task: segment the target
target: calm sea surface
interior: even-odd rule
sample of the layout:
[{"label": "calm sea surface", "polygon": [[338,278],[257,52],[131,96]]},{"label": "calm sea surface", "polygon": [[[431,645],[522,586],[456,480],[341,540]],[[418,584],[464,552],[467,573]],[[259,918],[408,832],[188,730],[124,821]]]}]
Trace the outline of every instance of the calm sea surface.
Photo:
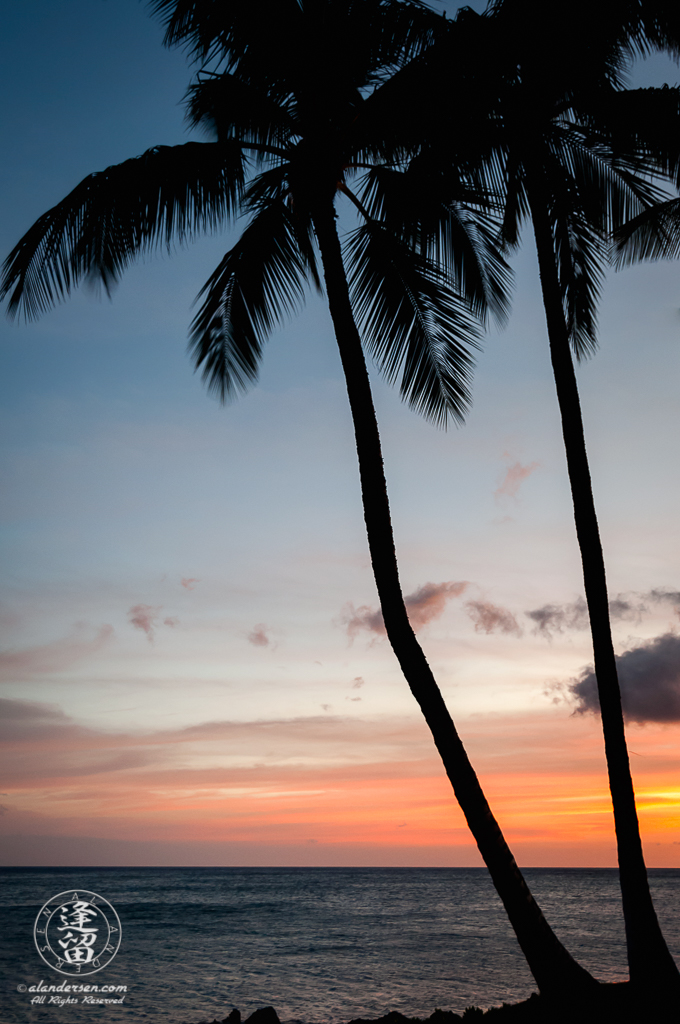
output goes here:
[{"label": "calm sea surface", "polygon": [[[526,998],[535,988],[485,869],[291,869],[287,868],[161,869],[33,869],[0,869],[2,976],[0,991],[2,1024],[102,1021],[183,1024],[223,1018],[235,1006],[246,1016],[260,1006],[274,1005],[282,1021],[337,1024],[358,1016],[375,1017],[394,1009],[409,1015],[429,1015],[435,1007],[461,1012],[468,1005],[486,1006]],[[71,982],[42,963],[33,944],[33,925],[40,907],[57,893],[79,888],[100,894],[114,905],[122,924],[122,947],[110,966],[80,982],[128,986],[124,1005],[48,1005],[31,1005],[31,992],[19,992],[17,986]],[[622,980],[627,976],[616,872],[608,870],[529,869],[524,873],[552,925],[571,952],[601,980]],[[650,874],[657,911],[673,953],[680,964],[680,870],[653,870]]]}]

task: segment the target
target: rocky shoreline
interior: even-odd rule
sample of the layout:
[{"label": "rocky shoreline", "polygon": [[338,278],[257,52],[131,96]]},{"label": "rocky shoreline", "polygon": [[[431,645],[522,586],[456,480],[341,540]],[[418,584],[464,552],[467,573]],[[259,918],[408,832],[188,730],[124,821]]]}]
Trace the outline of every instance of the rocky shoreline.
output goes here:
[{"label": "rocky shoreline", "polygon": [[[451,1011],[437,1009],[427,1018],[408,1017],[394,1010],[374,1020],[357,1018],[347,1024],[474,1024],[478,1022],[482,1024],[680,1024],[680,1007],[676,1003],[633,990],[629,983],[601,984],[586,1001],[580,1000],[576,1003],[568,999],[550,1000],[535,994],[520,1003],[508,1004],[483,1010],[477,1007],[468,1007],[462,1015]],[[221,1020],[201,1021],[196,1024],[282,1024],[274,1007],[265,1007],[257,1010],[243,1021],[239,1009],[234,1009]]]}]

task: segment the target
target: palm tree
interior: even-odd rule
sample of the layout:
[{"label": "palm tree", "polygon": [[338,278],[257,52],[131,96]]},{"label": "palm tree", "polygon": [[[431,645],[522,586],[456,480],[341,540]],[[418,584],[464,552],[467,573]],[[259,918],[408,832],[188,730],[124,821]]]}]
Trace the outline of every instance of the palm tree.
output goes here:
[{"label": "palm tree", "polygon": [[[67,294],[85,275],[109,285],[137,253],[214,227],[236,212],[248,214],[251,221],[202,289],[203,303],[192,324],[191,346],[209,386],[226,399],[255,381],[264,341],[277,322],[301,302],[307,283],[319,285],[318,252],[352,412],[369,549],[387,635],[411,689],[427,721],[458,800],[505,907],[541,992],[566,997],[594,989],[596,982],[572,958],[549,927],[526,884],[486,800],[407,615],[400,584],[377,423],[355,310],[363,322],[365,345],[389,380],[400,378],[401,394],[413,407],[435,421],[463,417],[468,398],[474,318],[490,304],[502,308],[506,273],[483,224],[475,232],[469,211],[455,199],[439,205],[435,241],[413,246],[368,212],[351,186],[356,173],[383,163],[398,167],[406,155],[399,137],[381,127],[383,81],[430,39],[434,21],[419,8],[388,0],[270,0],[257,6],[157,0],[151,6],[166,19],[168,43],[186,45],[207,65],[188,94],[190,123],[210,130],[215,141],[148,150],[142,156],[85,178],[65,199],[36,222],[6,260],[3,289],[10,311],[36,315]],[[347,197],[360,221],[345,255],[350,267],[349,283],[337,228],[335,203]],[[427,245],[446,251],[466,297],[460,298]]]},{"label": "palm tree", "polygon": [[[623,112],[631,113],[628,98],[616,95],[620,84],[612,72],[592,97],[592,63],[586,66],[585,82],[573,83],[585,55],[576,60],[571,51],[569,76],[548,99],[543,59],[533,68],[531,59],[522,61],[522,78],[518,98],[523,109],[521,125],[509,115],[508,176],[508,201],[504,230],[506,240],[513,246],[518,240],[518,224],[524,213],[531,219],[538,258],[539,273],[564,442],[591,629],[606,756],[614,816],[630,976],[635,984],[680,992],[680,973],[663,937],[653,905],[643,853],[625,733],[618,676],[611,631],[605,564],[595,507],[572,350],[579,361],[594,351],[597,343],[595,308],[608,255],[606,238],[615,227],[642,212],[655,197],[636,172],[650,169],[639,149],[621,146],[620,118]],[[653,103],[646,105],[646,116],[657,115]],[[614,48],[610,65],[615,65],[617,52]],[[543,94],[536,110],[535,97]],[[530,130],[525,116],[530,109]]]},{"label": "palm tree", "polygon": [[[472,119],[472,139],[486,172],[489,190],[502,195],[504,210],[501,238],[508,250],[518,246],[523,221],[533,228],[588,607],[615,824],[631,981],[680,993],[680,975],[659,927],[650,894],[637,817],[610,624],[605,567],[594,502],[572,351],[578,360],[590,355],[597,345],[595,308],[608,255],[608,233],[632,218],[641,217],[659,195],[649,183],[651,174],[667,171],[673,135],[680,123],[675,95],[675,119],[659,129],[669,105],[651,92],[645,97],[621,89],[628,55],[659,44],[678,52],[678,7],[655,2],[600,4],[590,20],[579,2],[568,10],[533,0],[495,0],[484,18],[465,11],[463,35],[455,23],[421,63],[420,96],[437,91],[470,97],[466,116]],[[460,163],[459,114],[455,112],[449,134],[429,161],[433,167],[448,159]],[[412,128],[429,140],[436,128],[424,117],[420,106]]]}]

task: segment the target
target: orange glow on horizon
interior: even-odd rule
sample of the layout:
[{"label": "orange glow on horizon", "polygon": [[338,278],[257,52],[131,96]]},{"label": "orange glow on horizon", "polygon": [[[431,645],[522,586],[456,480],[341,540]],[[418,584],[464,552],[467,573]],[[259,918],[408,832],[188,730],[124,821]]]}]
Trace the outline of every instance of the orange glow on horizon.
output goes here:
[{"label": "orange glow on horizon", "polygon": [[[450,785],[436,757],[352,764],[273,764],[230,767],[191,765],[190,744],[182,751],[181,764],[176,763],[178,742],[172,736],[166,750],[156,740],[147,748],[148,764],[139,756],[140,738],[135,736],[126,755],[111,749],[113,768],[93,775],[86,768],[36,777],[34,769],[6,784],[11,811],[3,820],[12,834],[94,837],[142,842],[213,844],[248,844],[273,849],[283,844],[335,849],[340,863],[351,863],[351,852],[364,846],[391,852],[403,849],[429,851],[443,862],[477,864],[480,860]],[[532,718],[476,720],[468,731],[469,746],[488,800],[518,860],[526,864],[616,865],[612,814],[597,725],[593,719]],[[670,740],[678,730],[646,727],[635,734],[638,809],[649,865],[680,866],[680,798],[678,762],[670,764]],[[123,766],[132,750],[132,766]]]}]

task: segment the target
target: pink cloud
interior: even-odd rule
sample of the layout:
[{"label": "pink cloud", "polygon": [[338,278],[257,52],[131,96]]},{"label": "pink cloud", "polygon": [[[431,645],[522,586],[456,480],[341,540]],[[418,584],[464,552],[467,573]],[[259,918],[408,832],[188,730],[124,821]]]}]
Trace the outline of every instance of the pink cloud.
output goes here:
[{"label": "pink cloud", "polygon": [[385,635],[383,618],[380,609],[376,611],[367,605],[360,606],[356,609],[351,602],[344,607],[340,621],[346,628],[349,636],[352,640],[361,629],[381,636]]},{"label": "pink cloud", "polygon": [[255,625],[252,631],[248,634],[247,639],[253,646],[262,647],[266,647],[270,645],[271,641],[267,631],[267,627],[263,622]]},{"label": "pink cloud", "polygon": [[516,498],[520,485],[541,465],[536,461],[526,466],[522,466],[520,462],[516,462],[508,467],[504,479],[494,493],[496,500],[504,496]]},{"label": "pink cloud", "polygon": [[163,621],[164,625],[174,628],[178,625],[180,621],[178,617],[174,616],[169,616],[171,617],[166,617]]},{"label": "pink cloud", "polygon": [[446,604],[451,598],[460,596],[468,587],[468,581],[450,582],[437,583],[426,583],[411,594],[405,597],[405,603],[411,625],[416,630],[442,614]]},{"label": "pink cloud", "polygon": [[192,590],[195,589],[195,585],[200,581],[198,578],[182,578],[180,581],[182,587],[188,590]]},{"label": "pink cloud", "polygon": [[522,630],[513,614],[508,610],[484,601],[468,601],[465,606],[468,614],[474,623],[476,631],[490,634],[497,632],[522,636]]},{"label": "pink cloud", "polygon": [[[441,615],[448,600],[461,595],[469,585],[467,581],[449,581],[440,583],[426,583],[404,598],[405,605],[411,625],[415,631]],[[344,609],[341,621],[346,627],[349,636],[353,639],[358,631],[365,630],[381,636],[385,636],[385,628],[381,611],[365,605],[355,609],[350,602]]]},{"label": "pink cloud", "polygon": [[129,609],[128,614],[129,620],[133,627],[145,632],[150,642],[153,641],[155,633],[155,626],[157,621],[160,608],[144,604],[139,604]]},{"label": "pink cloud", "polygon": [[98,651],[108,642],[114,631],[112,625],[102,625],[92,639],[85,639],[84,635],[90,631],[90,627],[78,623],[73,635],[47,644],[16,651],[8,651],[0,653],[0,679],[13,681],[31,678],[37,674],[57,672],[67,668],[76,662]]}]

